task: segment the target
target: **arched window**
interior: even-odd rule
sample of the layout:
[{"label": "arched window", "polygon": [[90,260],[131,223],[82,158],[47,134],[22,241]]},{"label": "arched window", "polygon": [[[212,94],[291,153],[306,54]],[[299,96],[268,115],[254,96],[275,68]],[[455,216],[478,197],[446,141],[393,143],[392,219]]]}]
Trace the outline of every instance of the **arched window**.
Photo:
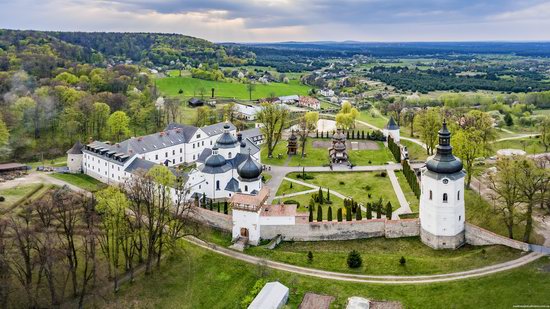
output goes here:
[{"label": "arched window", "polygon": [[220,182],[218,179],[216,182],[216,190],[220,190]]},{"label": "arched window", "polygon": [[249,186],[245,185],[245,192],[248,192],[248,187]]},{"label": "arched window", "polygon": [[448,197],[447,193],[444,193],[443,196],[443,201],[444,203],[448,202]]},{"label": "arched window", "polygon": [[232,158],[232,154],[230,151],[228,154],[228,158]]},{"label": "arched window", "polygon": [[432,190],[430,190],[429,193],[429,199],[432,200],[433,196]]},{"label": "arched window", "polygon": [[457,200],[460,200],[460,189],[457,193]]}]

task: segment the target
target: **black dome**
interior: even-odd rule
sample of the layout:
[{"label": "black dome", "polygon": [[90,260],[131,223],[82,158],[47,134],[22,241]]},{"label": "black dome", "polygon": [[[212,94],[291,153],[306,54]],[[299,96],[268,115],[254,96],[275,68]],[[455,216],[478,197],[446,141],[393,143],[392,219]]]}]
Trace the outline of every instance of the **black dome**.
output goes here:
[{"label": "black dome", "polygon": [[246,161],[243,162],[238,166],[237,171],[240,177],[244,179],[253,179],[258,178],[261,174],[261,168],[260,164],[253,160],[251,156],[249,155]]},{"label": "black dome", "polygon": [[452,148],[450,144],[451,133],[448,131],[447,126],[444,120],[442,129],[439,132],[439,143],[437,147],[437,151],[435,156],[427,162],[426,166],[428,170],[437,173],[446,174],[450,174],[462,171],[463,167],[461,160],[455,157],[452,153]]},{"label": "black dome", "polygon": [[224,132],[218,139],[216,142],[216,146],[218,146],[220,148],[231,148],[235,147],[238,142],[237,138],[232,135],[228,132]]},{"label": "black dome", "polygon": [[213,148],[213,154],[209,157],[206,159],[205,164],[206,166],[211,167],[220,167],[225,165],[226,163],[226,159],[221,155],[217,153],[218,148]]}]

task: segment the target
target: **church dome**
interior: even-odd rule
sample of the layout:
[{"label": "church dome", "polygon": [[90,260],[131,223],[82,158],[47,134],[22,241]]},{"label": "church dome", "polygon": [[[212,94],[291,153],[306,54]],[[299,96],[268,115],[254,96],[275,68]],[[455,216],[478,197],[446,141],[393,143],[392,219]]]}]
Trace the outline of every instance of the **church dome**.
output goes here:
[{"label": "church dome", "polygon": [[336,143],[333,148],[336,150],[345,150],[346,148],[345,144],[342,142],[338,142],[340,143]]},{"label": "church dome", "polygon": [[205,166],[212,167],[220,167],[225,165],[226,163],[226,159],[221,155],[217,153],[218,148],[216,147],[215,147],[211,150],[213,150],[213,154],[209,157],[207,158],[205,162]]},{"label": "church dome", "polygon": [[220,136],[216,142],[216,146],[219,148],[231,148],[235,147],[238,143],[238,142],[237,138],[232,135],[229,131],[230,126],[226,123],[224,126],[224,133]]},{"label": "church dome", "polygon": [[340,130],[339,130],[333,135],[332,139],[338,141],[342,141],[346,139],[346,135]]},{"label": "church dome", "polygon": [[463,165],[461,161],[452,154],[452,148],[450,144],[451,133],[448,131],[447,126],[444,120],[442,129],[439,132],[439,143],[437,147],[437,151],[435,156],[426,163],[426,168],[430,171],[437,173],[444,174],[450,174],[462,171]]},{"label": "church dome", "polygon": [[252,159],[252,158],[249,154],[247,160],[243,162],[238,166],[237,171],[240,177],[244,179],[254,179],[258,178],[261,174],[261,166],[259,163]]}]

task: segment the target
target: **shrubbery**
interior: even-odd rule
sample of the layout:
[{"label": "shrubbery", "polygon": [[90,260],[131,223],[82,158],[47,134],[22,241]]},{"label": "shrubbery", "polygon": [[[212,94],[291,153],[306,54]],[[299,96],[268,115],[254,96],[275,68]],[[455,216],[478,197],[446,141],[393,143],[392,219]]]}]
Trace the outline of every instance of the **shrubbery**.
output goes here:
[{"label": "shrubbery", "polygon": [[357,268],[361,267],[362,263],[362,259],[360,254],[358,251],[354,250],[350,251],[347,258],[347,263],[350,268]]}]

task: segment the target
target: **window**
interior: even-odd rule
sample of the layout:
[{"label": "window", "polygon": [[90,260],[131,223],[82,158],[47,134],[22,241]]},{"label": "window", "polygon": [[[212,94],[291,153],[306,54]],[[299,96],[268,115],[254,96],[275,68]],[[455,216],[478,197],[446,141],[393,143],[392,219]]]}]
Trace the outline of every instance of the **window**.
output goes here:
[{"label": "window", "polygon": [[195,155],[193,155],[193,160],[195,160]]},{"label": "window", "polygon": [[155,160],[158,160],[158,154],[155,155]]},{"label": "window", "polygon": [[460,200],[460,189],[457,193],[457,200]]},{"label": "window", "polygon": [[432,200],[433,196],[433,194],[431,190],[429,192],[429,200]]},{"label": "window", "polygon": [[195,149],[195,144],[193,142],[193,149]]},{"label": "window", "polygon": [[228,154],[228,158],[232,158],[232,154],[230,151]]},{"label": "window", "polygon": [[180,151],[181,154],[183,150],[182,148],[179,149]]},{"label": "window", "polygon": [[168,155],[168,152],[165,152],[165,156],[167,159]]},{"label": "window", "polygon": [[249,186],[245,185],[245,192],[248,192],[248,187]]},{"label": "window", "polygon": [[196,136],[197,139],[201,137],[200,133],[199,135],[198,133]]},{"label": "window", "polygon": [[216,190],[220,190],[220,182],[218,179],[216,182]]},{"label": "window", "polygon": [[175,148],[173,151],[173,155],[175,155]]},{"label": "window", "polygon": [[459,223],[461,220],[461,216],[459,216]]},{"label": "window", "polygon": [[213,142],[211,141],[213,140],[210,140],[210,144],[211,146]]},{"label": "window", "polygon": [[204,146],[204,141],[202,141],[202,146]]},{"label": "window", "polygon": [[180,157],[180,162],[182,162],[182,157]]},{"label": "window", "polygon": [[448,197],[447,193],[444,193],[443,196],[443,201],[444,203],[448,202]]}]

